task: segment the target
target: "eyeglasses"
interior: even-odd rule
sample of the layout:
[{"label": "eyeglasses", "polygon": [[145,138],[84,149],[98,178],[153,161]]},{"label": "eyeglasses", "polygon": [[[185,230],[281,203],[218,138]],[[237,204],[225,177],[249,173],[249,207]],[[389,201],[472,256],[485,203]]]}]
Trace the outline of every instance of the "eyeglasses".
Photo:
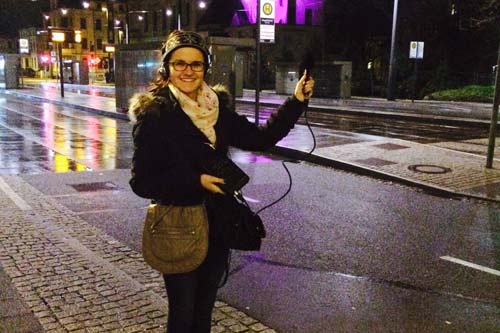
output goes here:
[{"label": "eyeglasses", "polygon": [[182,71],[186,70],[188,66],[190,67],[192,71],[196,72],[200,72],[204,71],[205,67],[205,63],[200,61],[195,61],[191,63],[187,63],[184,61],[180,60],[180,61],[169,62],[169,64],[173,66],[174,70],[178,71]]}]

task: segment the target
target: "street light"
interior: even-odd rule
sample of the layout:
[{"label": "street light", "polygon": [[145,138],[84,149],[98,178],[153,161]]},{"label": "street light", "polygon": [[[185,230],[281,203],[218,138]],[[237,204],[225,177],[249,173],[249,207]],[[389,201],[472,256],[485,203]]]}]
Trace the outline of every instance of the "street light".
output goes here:
[{"label": "street light", "polygon": [[177,17],[178,25],[177,29],[180,30],[181,30],[181,0],[178,0],[177,3]]},{"label": "street light", "polygon": [[51,34],[51,38],[52,42],[55,42],[58,47],[59,67],[60,77],[61,97],[64,98],[64,86],[63,69],[62,48],[62,44],[65,40],[65,32],[61,31],[52,31]]},{"label": "street light", "polygon": [[395,44],[396,38],[397,22],[398,0],[394,0],[393,19],[392,32],[391,39],[391,43],[390,60],[389,67],[388,84],[387,99],[391,101],[395,100],[394,93],[394,78],[396,66],[395,57]]}]

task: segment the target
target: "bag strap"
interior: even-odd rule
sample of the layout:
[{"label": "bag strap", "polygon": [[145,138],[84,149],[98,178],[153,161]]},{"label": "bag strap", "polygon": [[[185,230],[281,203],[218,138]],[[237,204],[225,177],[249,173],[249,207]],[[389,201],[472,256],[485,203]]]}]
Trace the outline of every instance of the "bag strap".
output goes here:
[{"label": "bag strap", "polygon": [[[168,210],[167,208],[164,214],[163,214],[151,224],[150,229],[153,234],[155,231],[156,226],[159,224],[171,209],[173,206],[174,205],[170,205],[169,207],[168,205]],[[158,203],[156,202],[153,203],[153,200],[151,204],[158,205]]]},{"label": "bag strap", "polygon": [[224,274],[221,280],[222,280],[218,286],[217,288],[219,289],[221,288],[227,283],[229,275],[229,271],[231,260],[231,255],[232,253],[230,248],[229,251],[227,259],[227,263],[225,269]]}]

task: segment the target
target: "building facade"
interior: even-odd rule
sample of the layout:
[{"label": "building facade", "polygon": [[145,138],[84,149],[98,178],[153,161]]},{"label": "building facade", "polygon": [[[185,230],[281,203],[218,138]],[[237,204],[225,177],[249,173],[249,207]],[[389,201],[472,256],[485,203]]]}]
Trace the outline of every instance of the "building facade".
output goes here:
[{"label": "building facade", "polygon": [[13,38],[9,36],[0,34],[0,53],[17,53],[17,49],[16,40]]},{"label": "building facade", "polygon": [[[143,0],[139,1],[103,0],[82,0],[77,7],[74,1],[51,0],[50,12],[43,13],[43,27],[39,29],[26,29],[19,33],[30,39],[30,54],[23,56],[23,67],[43,70],[45,77],[58,77],[59,69],[58,53],[61,47],[65,80],[76,79],[81,71],[87,70],[90,83],[97,81],[106,81],[107,74],[114,71],[114,56],[113,47],[117,47],[121,44],[156,43],[162,42],[171,30],[178,29],[198,31],[206,36],[224,36],[234,38],[256,38],[256,28],[257,0],[187,0]],[[320,55],[324,47],[324,33],[322,29],[323,16],[323,0],[275,0],[276,26],[275,43],[262,45],[263,80],[274,81],[274,69],[277,62],[292,62],[300,60],[299,50],[313,47]],[[255,50],[246,49],[239,56],[245,63],[245,87],[251,87],[255,70]],[[64,30],[73,36],[60,44],[50,41],[50,33],[55,30]]]},{"label": "building facade", "polygon": [[[62,61],[64,68],[64,76],[66,80],[71,81],[80,76],[80,72],[88,69],[88,75],[90,82],[97,81],[107,81],[109,73],[113,73],[114,57],[114,50],[117,44],[126,43],[126,4],[119,1],[108,1],[92,0],[82,1],[79,7],[67,7],[61,2],[52,0],[50,12],[43,13],[43,26],[39,33],[46,34],[46,44],[42,45],[37,49],[39,61],[43,57],[45,65],[45,59],[49,59],[49,66],[44,66],[44,69],[50,68],[46,74],[51,77],[57,77],[59,72],[58,48],[62,48]],[[51,31],[66,31],[66,41],[57,43],[50,40]]]}]

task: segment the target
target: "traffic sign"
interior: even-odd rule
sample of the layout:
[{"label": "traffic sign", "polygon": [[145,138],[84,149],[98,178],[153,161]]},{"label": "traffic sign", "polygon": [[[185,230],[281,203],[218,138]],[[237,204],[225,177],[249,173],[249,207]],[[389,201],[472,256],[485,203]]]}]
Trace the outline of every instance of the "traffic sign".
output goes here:
[{"label": "traffic sign", "polygon": [[262,0],[260,3],[260,34],[259,38],[262,43],[275,43],[275,1],[269,0]]},{"label": "traffic sign", "polygon": [[412,41],[410,44],[410,53],[409,57],[412,59],[423,59],[424,51],[424,42],[418,41]]}]

